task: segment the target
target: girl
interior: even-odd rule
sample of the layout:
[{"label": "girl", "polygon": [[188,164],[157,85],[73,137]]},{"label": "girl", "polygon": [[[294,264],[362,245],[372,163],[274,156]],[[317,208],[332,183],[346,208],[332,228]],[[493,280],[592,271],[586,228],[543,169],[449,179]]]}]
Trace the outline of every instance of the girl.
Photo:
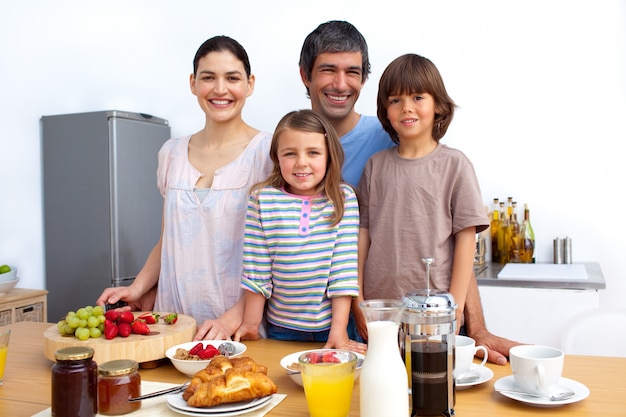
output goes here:
[{"label": "girl", "polygon": [[199,324],[195,339],[229,339],[241,323],[243,315],[243,301],[240,281],[242,270],[243,236],[247,201],[250,187],[270,175],[271,163],[268,157],[271,135],[257,130],[242,120],[242,108],[254,89],[255,79],[251,72],[247,53],[237,41],[225,36],[216,36],[202,43],[193,60],[193,71],[189,79],[190,88],[205,116],[203,129],[191,135],[171,139],[164,144],[158,155],[157,183],[164,199],[161,239],[157,243],[131,286],[105,289],[97,304],[114,303],[121,299],[138,309],[177,312],[193,316]]},{"label": "girl", "polygon": [[244,269],[241,286],[245,289],[245,308],[243,324],[236,333],[235,339],[256,340],[267,298],[267,337],[281,340],[326,341],[326,347],[345,347],[350,345],[346,330],[352,298],[358,296],[357,265],[358,205],[354,191],[350,186],[341,182],[343,151],[335,130],[324,117],[310,110],[290,112],[280,121],[273,136],[270,157],[274,163],[274,169],[268,180],[254,187],[249,200],[244,241]]},{"label": "girl", "polygon": [[359,263],[364,299],[381,298],[401,299],[407,291],[426,288],[425,267],[420,259],[432,256],[435,260],[430,269],[430,288],[450,291],[457,303],[457,329],[461,327],[467,289],[472,276],[476,234],[489,226],[479,186],[472,164],[463,153],[438,143],[446,132],[454,114],[455,104],[448,95],[439,72],[430,60],[416,54],[408,54],[395,59],[385,70],[380,79],[377,101],[378,118],[397,146],[377,153],[367,162],[358,190],[361,213],[359,248]]}]

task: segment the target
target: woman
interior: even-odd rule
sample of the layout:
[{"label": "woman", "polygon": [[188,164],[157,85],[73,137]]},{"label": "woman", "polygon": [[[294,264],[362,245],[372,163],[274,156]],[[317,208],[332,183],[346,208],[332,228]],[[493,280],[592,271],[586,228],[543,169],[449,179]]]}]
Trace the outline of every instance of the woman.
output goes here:
[{"label": "woman", "polygon": [[194,71],[190,76],[190,87],[205,115],[205,128],[192,135],[168,140],[159,152],[157,179],[164,202],[161,238],[149,255],[144,266],[130,286],[105,289],[96,304],[115,303],[122,299],[135,309],[182,313],[194,317],[199,325],[194,340],[230,338],[241,323],[243,315],[242,291],[239,286],[242,273],[243,235],[248,196],[251,185],[266,179],[272,168],[269,152],[271,134],[258,131],[244,122],[241,113],[246,100],[253,92],[255,79],[251,72],[247,53],[239,43],[227,36],[217,36],[208,40],[199,47],[194,59]]}]

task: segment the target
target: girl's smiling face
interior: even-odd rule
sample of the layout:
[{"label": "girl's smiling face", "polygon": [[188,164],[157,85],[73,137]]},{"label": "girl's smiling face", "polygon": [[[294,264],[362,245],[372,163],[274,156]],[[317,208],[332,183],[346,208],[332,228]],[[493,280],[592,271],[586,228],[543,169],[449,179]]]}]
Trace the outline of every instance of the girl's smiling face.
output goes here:
[{"label": "girl's smiling face", "polygon": [[287,191],[293,194],[305,196],[312,196],[320,193],[321,189],[320,185],[325,177],[327,167],[328,153],[326,145],[326,139],[323,133],[307,132],[291,129],[287,129],[280,134],[278,141],[277,153],[281,174],[287,184]]}]

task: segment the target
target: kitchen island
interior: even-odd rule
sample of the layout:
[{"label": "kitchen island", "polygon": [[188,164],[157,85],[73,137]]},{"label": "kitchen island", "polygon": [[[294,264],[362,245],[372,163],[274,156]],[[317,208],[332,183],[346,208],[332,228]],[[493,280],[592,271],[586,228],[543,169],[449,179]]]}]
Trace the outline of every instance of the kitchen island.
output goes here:
[{"label": "kitchen island", "polygon": [[[480,385],[457,391],[455,409],[457,416],[472,417],[499,416],[516,417],[565,416],[569,417],[614,416],[623,416],[626,409],[626,389],[622,378],[626,373],[626,358],[574,356],[566,355],[563,376],[583,384],[590,389],[590,396],[580,402],[547,409],[534,407],[505,397],[493,391],[496,380],[511,375],[510,366],[487,365],[495,373],[492,379]],[[52,362],[45,358],[43,349],[44,331],[54,324],[22,322],[2,327],[12,329],[7,366],[3,384],[0,388],[0,415],[15,417],[31,416],[50,408],[50,370]],[[269,368],[269,376],[278,386],[278,394],[286,394],[286,398],[268,413],[267,417],[308,417],[303,389],[291,381],[279,364],[280,359],[287,354],[305,349],[321,347],[321,344],[261,340],[253,342],[245,342],[248,348],[246,355]],[[142,381],[155,381],[181,384],[189,379],[165,361],[161,366],[151,369],[140,369]],[[353,394],[350,417],[359,417],[359,386],[357,381]],[[166,409],[164,415],[174,417],[180,415]],[[140,410],[127,416],[136,415]]]}]

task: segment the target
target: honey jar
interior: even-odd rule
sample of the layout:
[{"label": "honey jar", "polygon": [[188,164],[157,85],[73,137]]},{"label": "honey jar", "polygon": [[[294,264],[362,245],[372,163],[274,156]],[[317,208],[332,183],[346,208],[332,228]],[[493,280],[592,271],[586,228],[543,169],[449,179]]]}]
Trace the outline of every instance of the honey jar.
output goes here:
[{"label": "honey jar", "polygon": [[141,395],[141,379],[138,370],[138,363],[133,360],[122,359],[109,361],[102,364],[98,367],[98,413],[104,415],[123,415],[134,411],[140,408],[142,402],[129,402],[128,399]]},{"label": "honey jar", "polygon": [[97,412],[97,382],[98,378],[97,365],[93,359],[94,351],[91,347],[68,347],[60,349],[55,352],[55,363],[52,367],[51,378],[51,416],[56,417],[94,417]]}]

